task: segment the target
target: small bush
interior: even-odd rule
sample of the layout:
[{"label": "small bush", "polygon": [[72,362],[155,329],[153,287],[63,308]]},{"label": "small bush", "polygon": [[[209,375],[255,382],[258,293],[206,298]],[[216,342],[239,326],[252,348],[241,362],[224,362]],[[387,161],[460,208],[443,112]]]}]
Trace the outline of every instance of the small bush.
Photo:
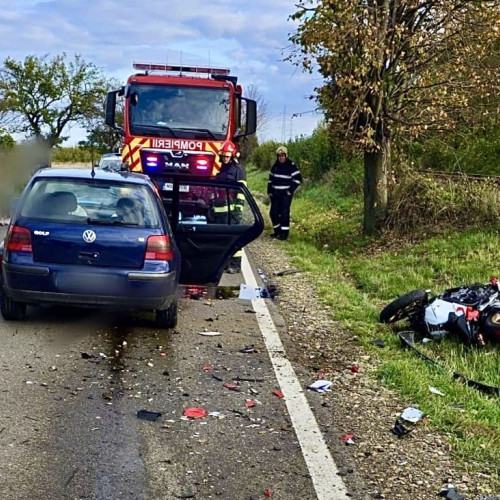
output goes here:
[{"label": "small bush", "polygon": [[498,183],[493,179],[476,179],[459,174],[452,176],[438,176],[426,173],[407,170],[397,175],[389,200],[387,218],[387,227],[401,233],[413,233],[417,227],[429,234],[435,234],[451,227],[462,229],[471,225],[487,225],[500,222],[500,208],[498,194]]}]

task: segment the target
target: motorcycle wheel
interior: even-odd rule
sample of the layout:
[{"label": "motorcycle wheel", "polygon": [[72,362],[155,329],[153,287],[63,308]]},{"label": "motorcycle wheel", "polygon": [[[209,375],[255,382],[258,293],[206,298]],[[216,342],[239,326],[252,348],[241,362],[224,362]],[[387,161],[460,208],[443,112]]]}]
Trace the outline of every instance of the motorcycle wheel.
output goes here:
[{"label": "motorcycle wheel", "polygon": [[390,303],[381,311],[379,321],[382,323],[393,323],[409,317],[413,313],[417,311],[426,305],[428,301],[428,295],[426,291],[427,290],[419,289],[407,293],[397,298],[397,299]]},{"label": "motorcycle wheel", "polygon": [[500,340],[500,310],[494,310],[488,314],[485,318],[483,322],[481,330],[488,339],[495,340]]}]

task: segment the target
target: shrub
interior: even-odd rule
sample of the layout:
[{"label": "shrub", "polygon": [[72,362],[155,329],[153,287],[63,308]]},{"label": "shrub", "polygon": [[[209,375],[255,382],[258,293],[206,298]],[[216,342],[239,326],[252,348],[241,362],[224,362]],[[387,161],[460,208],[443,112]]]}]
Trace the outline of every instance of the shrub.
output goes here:
[{"label": "shrub", "polygon": [[412,234],[417,226],[429,234],[437,233],[452,227],[460,229],[473,225],[487,225],[500,222],[500,209],[498,195],[498,183],[493,179],[478,179],[459,174],[453,175],[437,175],[406,170],[398,173],[388,202],[387,227],[403,234]]}]

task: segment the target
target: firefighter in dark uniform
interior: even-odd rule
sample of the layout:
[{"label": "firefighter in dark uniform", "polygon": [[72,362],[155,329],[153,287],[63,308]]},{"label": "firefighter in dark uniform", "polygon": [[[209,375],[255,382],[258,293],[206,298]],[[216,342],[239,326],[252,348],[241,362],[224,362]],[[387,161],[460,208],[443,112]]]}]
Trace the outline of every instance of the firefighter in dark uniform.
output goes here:
[{"label": "firefighter in dark uniform", "polygon": [[302,177],[300,172],[296,165],[288,158],[288,150],[284,145],[277,148],[276,154],[277,158],[270,171],[267,192],[270,198],[270,216],[273,227],[273,231],[271,237],[281,240],[287,240],[289,235],[290,223],[290,210],[294,192],[302,182]]},{"label": "firefighter in dark uniform", "polygon": [[[245,172],[237,161],[237,157],[236,146],[230,141],[225,141],[220,149],[219,154],[221,164],[221,168],[219,172],[216,176],[216,180],[236,182],[239,182],[246,186],[247,185]],[[227,200],[224,195],[220,200],[214,199],[214,222],[224,223],[228,224],[228,215],[232,224],[238,224],[241,220],[244,203],[244,195],[238,192],[234,200]],[[242,251],[240,248],[231,258],[228,265],[227,271],[231,273],[239,272],[241,268]]]}]

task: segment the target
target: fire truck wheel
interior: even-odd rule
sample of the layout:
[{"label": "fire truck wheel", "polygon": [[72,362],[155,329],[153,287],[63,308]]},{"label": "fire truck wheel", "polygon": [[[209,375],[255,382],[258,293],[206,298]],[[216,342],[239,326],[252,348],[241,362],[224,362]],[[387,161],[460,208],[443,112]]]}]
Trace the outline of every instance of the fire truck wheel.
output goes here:
[{"label": "fire truck wheel", "polygon": [[156,310],[156,319],[155,323],[158,328],[168,329],[173,328],[177,325],[178,313],[178,304],[177,300],[174,300],[168,309],[159,310],[161,309]]}]

